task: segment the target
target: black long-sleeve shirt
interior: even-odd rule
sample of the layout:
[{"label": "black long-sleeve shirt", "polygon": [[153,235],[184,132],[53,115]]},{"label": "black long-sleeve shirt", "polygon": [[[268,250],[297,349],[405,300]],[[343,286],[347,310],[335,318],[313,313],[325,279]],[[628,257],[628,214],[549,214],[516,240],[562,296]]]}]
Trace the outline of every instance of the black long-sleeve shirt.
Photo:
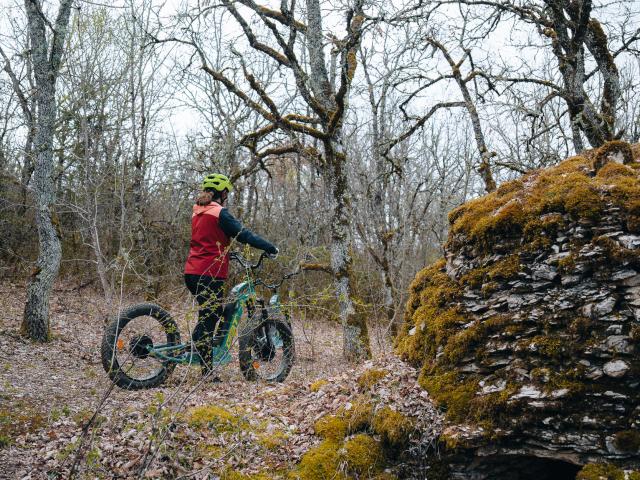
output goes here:
[{"label": "black long-sleeve shirt", "polygon": [[219,226],[222,230],[229,238],[234,239],[242,243],[248,244],[255,248],[262,250],[270,254],[274,254],[277,252],[277,248],[267,240],[248,229],[243,227],[240,221],[235,218],[225,207],[220,211],[219,218]]}]

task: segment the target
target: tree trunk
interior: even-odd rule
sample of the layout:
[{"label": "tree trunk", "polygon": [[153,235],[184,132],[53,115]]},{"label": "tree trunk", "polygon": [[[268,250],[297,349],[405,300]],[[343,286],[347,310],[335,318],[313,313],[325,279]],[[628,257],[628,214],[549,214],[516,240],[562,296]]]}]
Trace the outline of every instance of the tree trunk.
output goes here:
[{"label": "tree trunk", "polygon": [[70,15],[71,0],[63,0],[60,5],[50,54],[45,28],[42,6],[38,0],[25,0],[25,5],[32,48],[31,56],[36,83],[36,101],[37,107],[36,131],[32,150],[35,155],[35,167],[32,180],[32,188],[35,204],[36,220],[39,239],[39,252],[36,268],[31,277],[28,289],[22,325],[23,332],[34,340],[43,342],[49,340],[49,300],[53,285],[58,273],[62,254],[60,241],[56,227],[57,222],[53,208],[55,201],[55,193],[53,177],[53,138],[57,108],[55,94],[55,85],[60,66],[64,42]]},{"label": "tree trunk", "polygon": [[363,314],[356,312],[352,298],[351,259],[351,237],[349,213],[350,203],[349,185],[346,170],[346,158],[340,140],[325,142],[326,157],[329,170],[328,175],[331,193],[334,201],[331,229],[331,266],[335,278],[334,282],[339,309],[339,314],[343,329],[343,356],[350,361],[357,361],[365,359],[371,356],[366,318]]}]

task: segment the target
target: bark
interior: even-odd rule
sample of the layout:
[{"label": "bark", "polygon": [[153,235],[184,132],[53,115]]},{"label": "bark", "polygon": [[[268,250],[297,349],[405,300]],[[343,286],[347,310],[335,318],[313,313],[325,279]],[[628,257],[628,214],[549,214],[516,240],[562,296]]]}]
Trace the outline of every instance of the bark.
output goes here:
[{"label": "bark", "polygon": [[[574,146],[578,152],[583,148],[581,140],[575,131],[576,126],[582,131],[592,148],[596,148],[615,137],[616,106],[620,97],[619,74],[613,57],[608,48],[607,37],[598,21],[590,18],[593,3],[589,0],[583,0],[567,4],[554,0],[545,0],[549,15],[549,23],[553,28],[545,28],[543,33],[551,39],[553,52],[558,62],[558,67],[563,80],[564,95],[573,129]],[[602,103],[599,111],[586,93],[584,88],[587,77],[585,70],[585,46],[589,50],[596,62],[603,79]]]},{"label": "bark", "polygon": [[326,137],[324,141],[325,159],[329,182],[334,201],[331,230],[332,241],[331,248],[331,263],[343,332],[343,354],[346,359],[352,361],[359,361],[371,357],[368,332],[365,316],[356,312],[352,296],[351,259],[350,194],[349,181],[347,175],[347,160],[343,143],[342,122],[349,90],[356,66],[356,53],[359,46],[362,17],[361,4],[356,7],[355,16],[349,19],[349,39],[345,42],[351,46],[342,53],[341,60],[340,84],[336,93],[331,90],[331,82],[328,76],[323,49],[322,17],[319,0],[307,0],[307,36],[312,90],[326,111],[323,127]]},{"label": "bark", "polygon": [[31,277],[27,291],[27,297],[21,329],[32,339],[38,341],[46,341],[49,337],[49,299],[53,285],[58,273],[62,254],[60,241],[57,230],[57,222],[53,208],[55,202],[53,144],[53,138],[57,109],[55,91],[71,9],[71,0],[61,0],[50,49],[46,33],[45,20],[42,13],[42,6],[39,0],[24,0],[32,49],[31,58],[35,78],[37,114],[35,121],[35,135],[32,150],[35,156],[35,165],[32,181],[32,188],[35,205],[35,212],[39,241],[39,252],[36,268]]},{"label": "bark", "polygon": [[355,310],[352,295],[352,286],[351,271],[352,261],[351,254],[350,203],[349,184],[346,172],[346,158],[343,151],[339,132],[338,137],[331,142],[325,142],[326,158],[329,170],[327,174],[334,203],[331,230],[331,266],[335,280],[335,286],[339,309],[339,314],[343,329],[343,354],[346,359],[352,361],[358,361],[371,356],[366,318]]}]

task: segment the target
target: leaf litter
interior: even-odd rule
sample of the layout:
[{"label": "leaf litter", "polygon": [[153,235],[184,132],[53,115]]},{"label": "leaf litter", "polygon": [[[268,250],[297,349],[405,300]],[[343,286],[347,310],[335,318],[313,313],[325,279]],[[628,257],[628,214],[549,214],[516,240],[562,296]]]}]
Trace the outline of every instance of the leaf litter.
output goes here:
[{"label": "leaf litter", "polygon": [[[0,284],[3,312],[0,322],[0,463],[3,467],[0,478],[23,479],[81,478],[176,478],[215,479],[225,472],[234,471],[246,474],[266,473],[277,479],[294,467],[304,453],[320,441],[314,431],[314,423],[323,416],[351,406],[364,392],[357,379],[372,369],[384,370],[388,373],[367,387],[367,394],[374,401],[376,409],[388,406],[413,419],[416,429],[411,441],[418,451],[432,445],[442,427],[442,418],[425,392],[417,384],[417,371],[394,356],[381,338],[371,342],[376,348],[375,360],[357,366],[343,362],[340,349],[341,331],[338,324],[322,321],[293,322],[297,354],[296,363],[288,379],[282,384],[253,383],[244,381],[234,361],[220,372],[222,383],[203,382],[197,369],[181,365],[161,388],[131,392],[113,388],[101,365],[99,349],[104,325],[110,317],[108,308],[97,293],[86,290],[80,292],[67,285],[58,285],[51,301],[52,342],[36,345],[18,334],[24,300],[24,285],[5,282]],[[182,316],[190,306],[183,298],[173,302],[171,309]]]}]

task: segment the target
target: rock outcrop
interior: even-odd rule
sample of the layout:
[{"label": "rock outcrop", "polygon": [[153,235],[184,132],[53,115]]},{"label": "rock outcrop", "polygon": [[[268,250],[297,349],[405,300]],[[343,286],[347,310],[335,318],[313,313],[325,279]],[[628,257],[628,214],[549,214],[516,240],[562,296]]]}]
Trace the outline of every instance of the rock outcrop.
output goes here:
[{"label": "rock outcrop", "polygon": [[[450,213],[450,232],[444,259],[418,273],[412,285],[403,329],[397,340],[397,350],[405,360],[421,367],[420,383],[446,412],[448,427],[442,437],[450,455],[443,457],[456,478],[508,478],[494,475],[499,469],[512,470],[509,478],[529,478],[538,467],[544,470],[565,468],[570,479],[586,464],[606,463],[608,468],[640,469],[640,362],[637,355],[640,334],[640,148],[614,141],[597,150],[567,160],[555,167],[533,172],[499,187],[497,191],[463,205]],[[563,462],[544,467],[545,462]]]}]

